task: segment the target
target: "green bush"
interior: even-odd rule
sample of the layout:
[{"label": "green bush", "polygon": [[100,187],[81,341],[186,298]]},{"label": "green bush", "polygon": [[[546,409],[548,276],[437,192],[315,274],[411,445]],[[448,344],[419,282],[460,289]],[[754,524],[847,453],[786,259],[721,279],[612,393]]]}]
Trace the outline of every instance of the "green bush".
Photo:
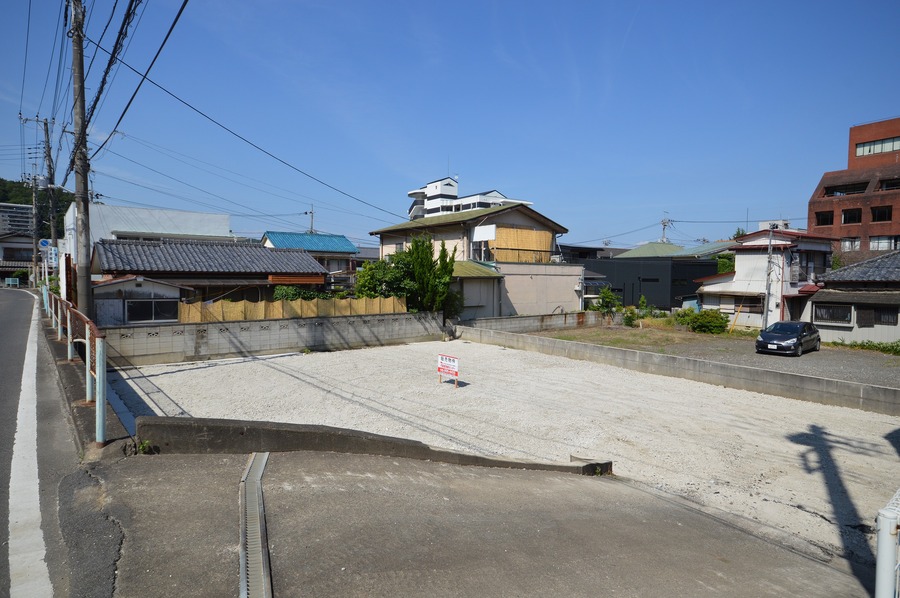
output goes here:
[{"label": "green bush", "polygon": [[716,310],[702,310],[698,313],[695,313],[688,324],[689,328],[692,332],[718,334],[725,332],[728,326],[729,320],[728,316]]},{"label": "green bush", "polygon": [[681,325],[689,327],[694,318],[698,312],[691,308],[685,308],[679,310],[674,313],[674,319],[675,323]]},{"label": "green bush", "polygon": [[623,316],[623,324],[630,327],[634,327],[639,317],[637,309],[633,306],[629,306],[624,309]]}]

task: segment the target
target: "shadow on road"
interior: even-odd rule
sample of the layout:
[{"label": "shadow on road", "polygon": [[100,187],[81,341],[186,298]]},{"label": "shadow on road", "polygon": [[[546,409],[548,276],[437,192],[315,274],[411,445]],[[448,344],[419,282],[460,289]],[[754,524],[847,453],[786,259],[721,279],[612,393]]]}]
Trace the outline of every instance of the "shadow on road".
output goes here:
[{"label": "shadow on road", "polygon": [[866,535],[873,533],[873,529],[859,513],[850,497],[834,455],[835,448],[865,454],[873,450],[864,443],[851,439],[842,438],[831,434],[822,426],[810,425],[808,432],[790,435],[786,438],[796,444],[809,447],[801,456],[804,470],[811,474],[818,473],[822,475],[832,507],[833,520],[819,513],[825,519],[837,526],[844,550],[844,557],[848,560],[853,574],[870,593],[874,591],[874,567],[875,557],[869,546]]}]

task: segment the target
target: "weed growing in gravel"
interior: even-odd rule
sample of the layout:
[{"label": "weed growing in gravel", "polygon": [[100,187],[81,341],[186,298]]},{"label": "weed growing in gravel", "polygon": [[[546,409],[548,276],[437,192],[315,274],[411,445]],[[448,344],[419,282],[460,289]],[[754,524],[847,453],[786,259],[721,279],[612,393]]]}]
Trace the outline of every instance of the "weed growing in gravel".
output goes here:
[{"label": "weed growing in gravel", "polygon": [[896,341],[889,343],[869,341],[853,341],[848,343],[841,339],[830,344],[847,347],[855,349],[859,349],[876,351],[887,354],[900,356],[900,341]]}]

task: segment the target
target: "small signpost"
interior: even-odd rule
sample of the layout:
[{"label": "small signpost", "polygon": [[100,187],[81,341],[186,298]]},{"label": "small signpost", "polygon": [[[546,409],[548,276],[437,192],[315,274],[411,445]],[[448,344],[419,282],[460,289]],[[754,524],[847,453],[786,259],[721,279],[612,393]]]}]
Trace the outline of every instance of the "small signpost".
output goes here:
[{"label": "small signpost", "polygon": [[455,388],[458,388],[459,368],[459,360],[457,357],[444,354],[438,354],[438,364],[439,382],[443,382],[444,378],[453,378]]}]

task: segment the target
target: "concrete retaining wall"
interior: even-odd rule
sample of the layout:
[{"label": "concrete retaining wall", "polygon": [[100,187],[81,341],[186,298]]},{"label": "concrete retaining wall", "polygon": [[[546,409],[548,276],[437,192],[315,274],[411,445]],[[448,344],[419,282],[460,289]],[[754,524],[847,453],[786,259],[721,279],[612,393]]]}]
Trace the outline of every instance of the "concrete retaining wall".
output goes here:
[{"label": "concrete retaining wall", "polygon": [[140,442],[147,442],[155,452],[167,454],[202,454],[221,453],[242,454],[256,452],[318,451],[375,455],[424,460],[462,465],[555,471],[592,475],[612,474],[612,462],[580,462],[570,464],[503,460],[433,448],[421,442],[329,426],[215,419],[140,416],[136,421],[136,435]]},{"label": "concrete retaining wall", "polygon": [[178,323],[149,326],[115,327],[103,329],[108,342],[108,360],[114,366],[143,365],[304,351],[330,351],[441,339],[444,333],[440,314],[418,313],[278,320],[241,321],[187,324]]},{"label": "concrete retaining wall", "polygon": [[516,333],[528,333],[549,330],[597,326],[606,323],[605,317],[599,312],[591,311],[542,315],[505,317],[499,318],[481,318],[461,323],[468,327]]},{"label": "concrete retaining wall", "polygon": [[824,404],[848,407],[894,416],[900,415],[900,389],[889,388],[780,372],[634,350],[622,349],[486,329],[456,326],[456,337],[466,340],[611,365],[647,373],[682,378],[727,387]]}]

